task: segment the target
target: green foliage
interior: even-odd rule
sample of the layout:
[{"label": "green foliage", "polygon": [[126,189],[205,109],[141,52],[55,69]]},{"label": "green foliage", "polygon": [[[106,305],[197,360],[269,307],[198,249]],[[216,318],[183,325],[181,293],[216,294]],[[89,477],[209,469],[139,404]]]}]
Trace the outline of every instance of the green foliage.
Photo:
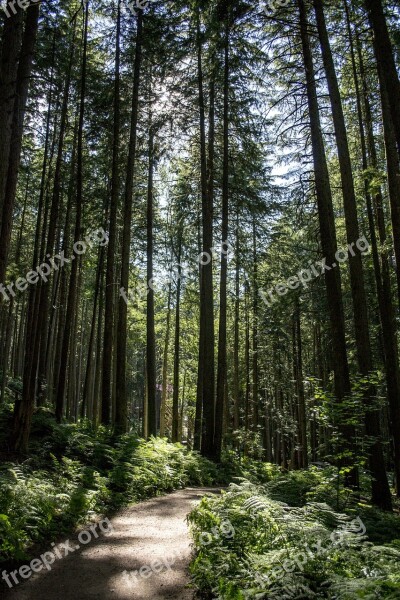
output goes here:
[{"label": "green foliage", "polygon": [[[115,438],[104,428],[94,429],[88,421],[78,424],[57,424],[50,410],[42,408],[34,414],[31,443],[32,453],[22,464],[9,463],[3,464],[0,473],[0,561],[23,558],[33,543],[41,543],[60,534],[69,532],[71,528],[98,514],[114,510],[124,505],[190,485],[208,485],[228,483],[235,476],[248,478],[252,481],[265,483],[272,480],[279,472],[278,467],[246,458],[240,461],[234,453],[227,454],[222,464],[217,466],[195,452],[188,452],[181,444],[170,444],[165,440],[153,438],[147,442],[132,434]],[[10,405],[0,412],[0,422],[6,429],[11,412]],[[0,435],[6,431],[0,429]]]},{"label": "green foliage", "polygon": [[95,432],[88,423],[76,425],[67,424],[57,425],[49,411],[41,410],[34,416],[32,444],[33,453],[23,464],[7,463],[0,468],[0,561],[23,559],[27,554],[30,546],[68,532],[76,525],[126,504],[189,485],[211,485],[217,477],[216,466],[195,453],[188,452],[183,446],[170,444],[166,440],[152,439],[147,442],[131,434],[113,439],[110,433],[101,428]]},{"label": "green foliage", "polygon": [[215,466],[195,453],[188,453],[181,444],[170,445],[164,440],[153,438],[148,442],[134,439],[130,436],[123,436],[116,445],[113,468],[110,473],[110,487],[112,491],[115,505],[129,501],[136,501],[191,484],[196,485],[211,485],[215,478]]},{"label": "green foliage", "polygon": [[243,478],[254,483],[266,483],[272,480],[280,474],[280,468],[276,465],[251,458],[247,456],[242,458],[233,451],[225,451],[222,458],[222,464],[219,466],[217,482],[223,484],[229,484],[234,478]]},{"label": "green foliage", "polygon": [[[262,486],[246,481],[232,485],[218,497],[205,497],[189,516],[196,552],[191,568],[195,583],[203,594],[211,594],[220,600],[245,599],[258,599],[279,600],[283,598],[302,600],[320,599],[343,600],[382,598],[392,599],[400,597],[400,544],[385,536],[388,523],[396,524],[397,531],[400,525],[398,516],[389,515],[373,509],[381,524],[375,526],[374,537],[380,531],[380,545],[373,545],[368,528],[373,516],[364,524],[365,510],[348,514],[335,511],[328,504],[320,502],[303,502],[316,484],[320,484],[326,473],[311,472],[294,473],[279,477]],[[222,522],[229,522],[235,534],[231,537],[214,535]],[[300,494],[301,500],[295,497],[296,490]]]},{"label": "green foliage", "polygon": [[0,514],[0,556],[7,557],[12,556],[18,560],[23,559],[25,555],[23,549],[23,541],[14,530],[7,515]]},{"label": "green foliage", "polygon": [[265,488],[270,498],[274,500],[287,502],[292,506],[301,506],[305,504],[307,497],[321,481],[322,473],[314,468],[307,471],[294,471],[284,474],[277,478],[266,484]]}]

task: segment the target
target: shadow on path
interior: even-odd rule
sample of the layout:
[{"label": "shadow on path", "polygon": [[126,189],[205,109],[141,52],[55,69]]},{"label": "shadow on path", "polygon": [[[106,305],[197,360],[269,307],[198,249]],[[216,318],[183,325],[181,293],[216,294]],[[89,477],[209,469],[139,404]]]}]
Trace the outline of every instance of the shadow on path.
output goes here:
[{"label": "shadow on path", "polygon": [[[52,565],[52,570],[39,573],[10,590],[1,589],[0,595],[3,600],[164,600],[168,599],[189,600],[193,598],[188,570],[191,552],[190,541],[186,518],[195,503],[208,492],[219,492],[214,488],[188,488],[169,495],[150,500],[119,511],[111,520],[113,528],[111,533],[103,534]],[[70,536],[71,547],[76,548],[79,543],[77,536]],[[142,567],[142,576],[138,573]]]}]

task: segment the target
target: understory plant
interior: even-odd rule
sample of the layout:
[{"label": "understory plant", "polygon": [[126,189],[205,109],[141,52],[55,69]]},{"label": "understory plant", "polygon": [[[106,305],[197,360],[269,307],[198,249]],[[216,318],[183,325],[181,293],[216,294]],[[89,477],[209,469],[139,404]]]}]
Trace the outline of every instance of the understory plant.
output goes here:
[{"label": "understory plant", "polygon": [[[205,497],[189,516],[196,554],[191,566],[194,582],[204,597],[212,597],[221,600],[264,599],[273,600],[290,599],[302,600],[321,599],[340,600],[386,598],[392,600],[400,598],[400,551],[399,540],[387,539],[376,545],[369,540],[368,530],[359,514],[337,512],[324,502],[289,503],[272,498],[268,485],[258,486],[247,481],[232,485],[218,497]],[[222,527],[227,528],[228,523],[233,536],[221,535]]]},{"label": "understory plant", "polygon": [[166,440],[153,438],[148,441],[139,438],[133,433],[116,438],[104,428],[94,430],[89,423],[75,424],[57,424],[50,414],[43,411],[35,415],[33,424],[32,453],[22,461],[3,461],[0,467],[0,563],[12,560],[23,560],[29,557],[32,546],[46,542],[71,531],[75,526],[96,518],[101,514],[109,513],[124,505],[190,485],[210,485],[218,479],[215,465],[198,454],[189,451],[179,444],[170,444]]}]

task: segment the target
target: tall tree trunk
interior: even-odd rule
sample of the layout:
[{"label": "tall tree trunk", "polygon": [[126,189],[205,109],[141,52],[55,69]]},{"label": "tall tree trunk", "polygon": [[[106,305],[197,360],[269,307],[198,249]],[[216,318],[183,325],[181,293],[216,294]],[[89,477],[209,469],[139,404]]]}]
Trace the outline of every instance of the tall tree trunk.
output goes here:
[{"label": "tall tree trunk", "polygon": [[154,129],[151,124],[149,135],[149,154],[148,177],[147,214],[147,283],[148,287],[147,302],[147,315],[146,322],[147,336],[146,365],[147,387],[147,400],[148,436],[157,436],[156,384],[156,351],[155,328],[155,314],[153,282],[154,240],[153,224],[154,216],[153,198],[154,162]]},{"label": "tall tree trunk", "polygon": [[[381,248],[379,252],[375,225],[375,221],[369,185],[368,167],[372,166],[375,172],[378,168],[378,160],[373,131],[372,109],[370,105],[367,81],[360,44],[357,47],[363,91],[365,116],[365,125],[367,133],[367,140],[365,138],[360,89],[355,59],[355,54],[349,12],[346,3],[346,14],[352,60],[353,75],[356,89],[357,104],[363,160],[363,169],[366,174],[365,179],[365,192],[376,283],[385,359],[387,391],[389,405],[391,432],[393,444],[396,485],[397,493],[400,494],[400,412],[399,408],[400,386],[399,357],[396,336],[396,324],[392,296],[389,261],[386,247],[386,229],[383,209],[383,197],[380,188],[374,195],[374,202]],[[369,162],[367,156],[367,141],[368,142]]]},{"label": "tall tree trunk", "polygon": [[[193,449],[200,452],[201,448],[203,425],[203,392],[204,370],[204,303],[203,294],[204,290],[202,278],[203,267],[199,261],[199,278],[200,300],[199,336],[198,353],[197,378],[195,415],[194,432],[194,438]],[[202,212],[200,207],[199,213],[198,230],[198,250],[200,256],[202,249],[201,218],[200,213]]]},{"label": "tall tree trunk", "polygon": [[4,198],[2,206],[0,245],[0,281],[4,281],[6,270],[11,236],[12,218],[16,195],[24,126],[24,120],[34,53],[38,28],[39,10],[39,4],[29,6],[27,10],[26,21],[19,60],[12,120],[12,132],[8,158],[8,167],[6,179]]},{"label": "tall tree trunk", "polygon": [[250,318],[249,285],[247,281],[245,283],[245,304],[244,308],[245,312],[245,355],[244,359],[245,365],[245,390],[244,413],[244,426],[246,434],[246,438],[250,428]]},{"label": "tall tree trunk", "polygon": [[[68,295],[68,287],[69,271],[64,268],[60,274],[61,281],[60,282],[58,329],[54,362],[54,370],[51,394],[53,398],[58,387],[61,361],[63,360],[62,351],[64,332],[66,325],[66,307]],[[65,256],[69,255],[71,232],[71,219],[75,190],[75,180],[78,130],[78,118],[75,119],[74,132],[72,147],[71,160],[69,172],[69,183],[67,197],[67,204],[64,222],[62,250]]]},{"label": "tall tree trunk", "polygon": [[[77,146],[77,165],[76,188],[76,214],[75,221],[74,242],[80,241],[82,233],[82,224],[83,186],[83,134],[86,94],[87,64],[88,30],[89,12],[89,1],[85,3],[84,22],[84,28],[83,51],[81,81],[81,92],[79,114]],[[63,359],[61,362],[57,392],[56,411],[56,417],[58,421],[61,421],[63,415],[64,401],[67,379],[67,371],[71,332],[71,328],[67,325],[72,322],[76,309],[77,287],[78,269],[79,257],[76,257],[72,262],[69,285],[67,306],[66,313],[66,326],[64,330],[62,349],[62,355]]]},{"label": "tall tree trunk", "polygon": [[[358,220],[357,205],[347,133],[341,98],[324,15],[322,0],[313,0],[317,20],[317,24],[331,104],[340,168],[343,196],[347,242],[353,249],[349,262],[351,291],[352,295],[354,325],[359,369],[362,376],[367,379],[372,373],[373,364],[368,316],[367,300],[361,252],[354,245],[361,238]],[[379,412],[375,408],[376,388],[370,384],[363,394],[366,432],[369,440],[369,467],[372,478],[372,502],[384,509],[391,509],[391,496],[385,468],[381,439]]]},{"label": "tall tree trunk", "polygon": [[96,320],[98,309],[100,290],[100,284],[104,266],[105,248],[103,245],[99,250],[98,264],[96,277],[93,304],[93,308],[87,357],[86,370],[83,390],[81,412],[81,417],[84,418],[89,413],[89,409],[92,404],[91,400],[91,394],[94,369],[96,330],[97,321]]},{"label": "tall tree trunk", "polygon": [[2,35],[0,71],[0,231],[2,218],[4,199],[9,163],[10,149],[16,93],[18,62],[20,54],[23,26],[23,12],[21,8],[17,6],[15,14],[10,11],[10,16],[5,19]]},{"label": "tall tree trunk", "polygon": [[178,253],[177,257],[178,269],[178,278],[176,296],[176,305],[175,332],[174,355],[174,368],[173,391],[173,405],[172,428],[172,442],[179,442],[179,401],[180,379],[180,337],[181,333],[180,326],[180,314],[181,292],[181,264],[182,242],[182,231],[180,229],[178,243]]},{"label": "tall tree trunk", "polygon": [[[53,188],[45,254],[49,257],[53,256],[56,240],[57,228],[59,224],[59,220],[62,180],[62,171],[64,147],[64,141],[67,128],[69,97],[75,46],[75,25],[71,42],[69,62],[64,86],[57,153],[56,157]],[[39,393],[38,404],[43,404],[45,400],[46,360],[48,351],[49,311],[50,306],[49,297],[51,292],[49,283],[42,282],[38,288],[39,301],[38,318],[38,334],[40,337],[40,344],[38,347],[38,355],[34,360],[39,362],[39,382],[38,380]]]},{"label": "tall tree trunk", "polygon": [[120,138],[120,62],[121,6],[121,0],[117,2],[117,20],[114,85],[114,111],[111,192],[109,235],[109,241],[107,251],[105,304],[104,337],[102,387],[102,422],[105,426],[110,424],[112,405],[112,366],[113,362],[115,310],[114,302],[115,294],[115,259],[117,247],[117,222],[119,198],[119,160]]},{"label": "tall tree trunk", "polygon": [[388,186],[391,211],[391,217],[393,236],[393,243],[396,261],[397,289],[400,308],[400,177],[399,156],[397,152],[393,123],[390,111],[390,105],[386,89],[382,86],[382,108],[384,131],[388,180]]},{"label": "tall tree trunk", "polygon": [[104,306],[104,294],[102,293],[104,288],[104,271],[101,271],[100,286],[100,291],[97,328],[97,333],[96,354],[95,373],[93,391],[93,417],[94,425],[97,426],[100,420],[101,402],[100,404],[101,390],[101,377],[102,355],[102,334],[103,328]]},{"label": "tall tree trunk", "polygon": [[302,342],[301,325],[300,300],[297,296],[294,315],[294,352],[295,374],[295,383],[297,399],[298,414],[299,436],[300,447],[299,456],[299,466],[304,469],[308,469],[308,452],[307,429],[307,421],[304,384],[303,375],[303,359]]},{"label": "tall tree trunk", "polygon": [[[387,392],[389,402],[390,412],[397,412],[398,399],[400,395],[400,380],[398,364],[398,353],[395,329],[394,311],[392,300],[390,277],[387,253],[384,249],[381,253],[382,268],[379,255],[371,197],[369,191],[369,184],[367,178],[365,179],[367,210],[375,276],[377,291],[378,303],[382,334]],[[367,174],[368,163],[365,142],[362,143],[364,171]],[[400,475],[398,466],[396,466],[396,481],[400,480]],[[363,124],[361,119],[360,123],[361,137],[363,139]],[[399,456],[399,451],[397,447],[394,454]],[[395,465],[399,464],[399,460],[395,457]],[[398,435],[394,442],[397,446]],[[377,202],[381,205],[381,199]]]},{"label": "tall tree trunk", "polygon": [[257,434],[259,421],[259,390],[258,379],[259,375],[258,362],[258,299],[259,295],[258,284],[257,248],[257,236],[255,215],[253,217],[253,337],[252,360],[252,386],[253,416],[253,431]]},{"label": "tall tree trunk", "polygon": [[[38,305],[37,298],[38,292],[37,287],[31,286],[28,296],[28,304],[26,314],[26,324],[24,340],[25,352],[23,360],[23,389],[21,398],[17,400],[14,407],[13,426],[11,437],[11,447],[15,450],[22,452],[27,452],[30,431],[32,414],[34,409],[34,384],[36,372],[33,366],[33,360],[35,353],[35,346],[38,340],[37,323],[37,311]],[[41,227],[42,219],[44,231],[46,219],[45,196],[46,183],[48,172],[50,141],[50,128],[53,100],[53,83],[55,52],[55,44],[53,44],[52,66],[50,76],[50,82],[44,151],[38,207],[38,215],[36,227],[32,265],[33,270],[37,267],[40,254],[40,243],[42,231]]]},{"label": "tall tree trunk", "polygon": [[240,311],[240,243],[239,220],[239,209],[237,209],[236,224],[236,236],[235,259],[236,264],[235,273],[235,285],[234,332],[233,383],[233,400],[234,404],[233,411],[233,426],[235,432],[240,428],[240,388],[239,355],[240,331],[239,327]]},{"label": "tall tree trunk", "polygon": [[197,31],[197,53],[200,131],[201,189],[202,202],[203,252],[201,283],[201,308],[202,316],[200,320],[200,327],[204,330],[200,335],[200,343],[203,343],[203,350],[199,352],[199,360],[201,354],[203,364],[200,375],[201,379],[203,415],[202,442],[201,449],[203,455],[211,459],[215,457],[214,435],[215,427],[215,405],[214,322],[213,273],[212,247],[213,243],[213,199],[208,192],[207,185],[207,170],[204,99],[202,57],[202,36],[200,24],[200,14],[198,10],[196,27]]},{"label": "tall tree trunk", "polygon": [[395,61],[391,42],[387,25],[381,0],[365,0],[365,3],[374,35],[374,47],[376,59],[379,66],[378,73],[381,79],[381,94],[386,92],[389,101],[391,114],[393,122],[398,152],[400,157],[400,114],[399,110],[400,102],[400,83]]},{"label": "tall tree trunk", "polygon": [[[322,251],[326,261],[325,272],[325,279],[332,335],[334,362],[334,382],[336,401],[340,404],[350,395],[351,390],[345,334],[344,312],[341,288],[341,275],[336,261],[337,244],[331,188],[320,119],[314,68],[309,36],[309,28],[304,0],[298,0],[300,19],[301,38],[306,76],[306,82],[314,164],[316,190]],[[343,421],[338,424],[345,448],[353,453],[354,428]],[[357,471],[353,467],[346,477],[346,483],[354,487],[358,486],[358,478]],[[354,453],[352,459],[340,461],[343,466],[354,460]],[[350,415],[344,415],[345,421]]]},{"label": "tall tree trunk", "polygon": [[[130,135],[126,177],[123,216],[122,251],[121,260],[121,291],[125,291],[128,298],[129,280],[129,266],[131,235],[133,192],[133,183],[136,153],[140,79],[142,55],[143,13],[140,9],[138,12],[135,57],[133,73],[133,89],[131,113]],[[119,298],[118,311],[117,354],[117,371],[116,375],[117,383],[116,410],[116,430],[123,432],[127,429],[127,386],[126,375],[127,353],[127,305],[121,293]]]},{"label": "tall tree trunk", "polygon": [[166,330],[164,349],[163,360],[162,383],[162,393],[160,413],[160,436],[161,438],[165,437],[166,423],[166,413],[168,393],[168,357],[170,342],[171,309],[172,291],[172,282],[170,279],[168,287],[168,300],[167,307]]},{"label": "tall tree trunk", "polygon": [[228,258],[227,249],[229,221],[229,67],[230,10],[227,6],[225,18],[224,63],[224,102],[223,125],[223,161],[222,190],[221,257],[220,288],[219,332],[218,343],[218,359],[216,405],[215,430],[215,458],[219,461],[221,457],[223,439],[224,419],[226,411],[227,395],[227,284]]}]

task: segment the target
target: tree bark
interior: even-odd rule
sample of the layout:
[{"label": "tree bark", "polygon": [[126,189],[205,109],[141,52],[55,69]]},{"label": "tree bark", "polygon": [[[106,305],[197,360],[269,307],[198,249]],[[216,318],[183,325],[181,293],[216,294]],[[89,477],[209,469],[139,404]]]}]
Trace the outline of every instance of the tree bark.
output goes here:
[{"label": "tree bark", "polygon": [[391,42],[387,25],[381,0],[365,0],[365,4],[368,12],[370,22],[374,35],[374,47],[376,59],[379,66],[378,72],[381,78],[381,93],[386,93],[389,101],[391,114],[393,122],[398,152],[400,157],[400,114],[399,110],[400,102],[400,83],[395,61]]},{"label": "tree bark", "polygon": [[172,435],[172,442],[175,443],[179,441],[179,402],[180,380],[180,337],[181,333],[180,322],[181,285],[181,265],[182,239],[182,231],[179,232],[177,261],[178,263],[178,278],[176,295],[175,324],[174,362],[173,395]]},{"label": "tree bark", "polygon": [[[343,196],[347,242],[353,249],[349,262],[351,293],[352,293],[354,326],[359,370],[364,379],[370,377],[373,369],[373,364],[368,315],[367,301],[361,252],[354,245],[361,237],[358,221],[357,203],[347,134],[341,98],[324,15],[322,0],[314,0],[314,5],[321,48],[331,104],[340,169]],[[366,432],[370,441],[368,450],[369,458],[369,467],[372,479],[372,502],[384,509],[391,509],[391,496],[385,468],[381,439],[379,413],[374,407],[376,400],[376,388],[370,384],[363,394]]]},{"label": "tree bark", "polygon": [[233,425],[234,431],[238,431],[240,424],[240,384],[239,361],[239,355],[240,331],[239,327],[240,311],[240,252],[239,219],[239,211],[237,208],[236,225],[236,237],[235,260],[236,264],[235,273],[235,299],[234,318],[235,316],[234,331],[233,382],[233,399],[234,403],[233,414]]},{"label": "tree bark", "polygon": [[172,290],[172,281],[170,280],[168,287],[168,302],[167,307],[166,330],[164,349],[163,361],[162,384],[162,395],[160,413],[160,436],[161,438],[165,437],[166,423],[166,413],[168,393],[168,357],[170,341],[171,308]]},{"label": "tree bark", "polygon": [[[133,90],[131,112],[130,134],[124,198],[122,243],[121,266],[121,290],[125,291],[128,298],[129,282],[129,265],[131,238],[132,210],[133,198],[133,182],[135,166],[137,139],[137,132],[139,101],[140,77],[142,57],[143,25],[143,10],[138,10],[135,56],[133,74]],[[124,432],[127,428],[127,412],[128,404],[126,370],[127,358],[127,313],[128,307],[122,295],[120,294],[118,308],[117,355],[117,371],[116,375],[117,381],[116,410],[116,431]]]},{"label": "tree bark", "polygon": [[119,161],[120,139],[120,63],[121,7],[121,0],[117,2],[117,21],[114,82],[114,107],[112,164],[109,239],[107,251],[105,306],[103,364],[102,381],[102,422],[105,426],[111,423],[112,402],[112,367],[114,344],[115,302],[115,259],[117,247],[117,222],[119,198]]},{"label": "tree bark", "polygon": [[5,19],[2,37],[0,71],[0,231],[2,218],[4,199],[9,163],[10,149],[16,93],[18,62],[20,54],[23,26],[23,12],[20,7],[16,7],[16,14],[11,13],[9,17]]},{"label": "tree bark", "polygon": [[227,287],[228,259],[227,248],[229,224],[229,71],[230,67],[229,62],[230,13],[227,7],[226,14],[224,49],[224,91],[223,134],[223,159],[222,192],[221,255],[220,290],[218,356],[215,431],[215,458],[220,462],[223,442],[224,419],[226,416],[227,390]]},{"label": "tree bark", "polygon": [[[309,28],[304,0],[298,0],[300,19],[301,38],[306,76],[306,82],[312,143],[317,201],[322,251],[326,262],[325,280],[330,318],[334,360],[334,384],[336,400],[340,405],[350,395],[351,390],[345,334],[345,329],[340,270],[336,265],[337,241],[331,188],[320,119],[313,61],[308,30]],[[344,415],[345,422],[337,423],[347,451],[353,452],[353,456],[350,462],[354,461],[354,445],[353,447],[354,428],[346,422],[348,415]],[[358,478],[356,469],[352,468],[346,477],[346,483],[354,487],[358,487]],[[349,460],[340,460],[342,466],[348,466]]]},{"label": "tree bark", "polygon": [[156,350],[155,327],[155,315],[153,281],[154,241],[153,223],[154,217],[153,197],[154,161],[154,128],[150,125],[149,140],[148,190],[147,199],[147,283],[148,287],[146,328],[147,332],[146,361],[147,391],[147,404],[148,436],[157,436],[156,384]]},{"label": "tree bark", "polygon": [[208,192],[207,185],[207,171],[204,100],[202,58],[202,37],[200,25],[200,12],[198,12],[196,28],[197,46],[198,82],[200,129],[201,190],[202,202],[202,216],[203,232],[202,245],[203,253],[201,283],[201,305],[202,317],[200,321],[200,326],[203,330],[203,334],[200,333],[200,340],[203,344],[203,351],[199,353],[199,360],[201,355],[203,365],[201,375],[202,400],[203,414],[202,440],[201,451],[204,456],[211,459],[215,458],[214,434],[215,428],[215,376],[214,353],[214,309],[213,286],[213,261],[212,256],[213,234],[213,199]]},{"label": "tree bark", "polygon": [[[5,277],[11,237],[13,208],[14,209],[21,154],[24,125],[24,120],[28,94],[38,27],[39,11],[39,4],[30,6],[27,10],[26,21],[19,60],[13,107],[11,135],[8,157],[8,164],[2,210],[0,244],[0,282],[4,281]],[[0,186],[2,185],[0,173]]]},{"label": "tree bark", "polygon": [[[88,29],[89,13],[89,1],[85,3],[84,22],[83,54],[81,80],[81,90],[79,114],[77,146],[77,166],[76,189],[76,214],[75,221],[74,242],[80,241],[82,233],[82,224],[83,186],[83,131],[85,110],[86,92],[87,66]],[[71,333],[71,329],[67,324],[72,323],[76,308],[78,267],[79,260],[77,256],[72,262],[69,285],[67,306],[66,313],[66,326],[64,330],[62,349],[62,358],[58,383],[56,409],[56,417],[59,422],[62,420],[67,379],[67,370]]]},{"label": "tree bark", "polygon": [[295,385],[297,398],[299,437],[300,446],[299,453],[299,466],[304,469],[308,469],[308,451],[307,428],[307,420],[304,385],[303,374],[303,359],[302,342],[301,325],[300,300],[297,296],[294,315],[294,328],[293,332],[294,342]]}]

